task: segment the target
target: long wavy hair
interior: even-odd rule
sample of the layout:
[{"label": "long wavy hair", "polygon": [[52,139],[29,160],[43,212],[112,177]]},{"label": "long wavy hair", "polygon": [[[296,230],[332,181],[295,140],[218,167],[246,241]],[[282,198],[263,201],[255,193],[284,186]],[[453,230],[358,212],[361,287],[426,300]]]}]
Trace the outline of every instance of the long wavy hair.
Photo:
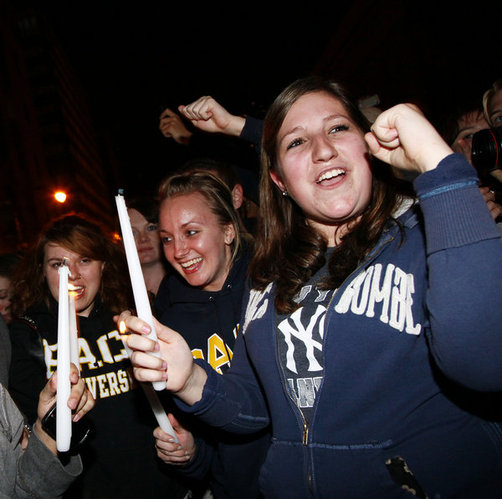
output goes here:
[{"label": "long wavy hair", "polygon": [[80,214],[68,214],[51,222],[40,234],[37,240],[25,256],[22,263],[18,266],[13,278],[13,300],[12,307],[14,316],[21,316],[29,307],[42,302],[49,306],[51,294],[43,272],[45,249],[48,243],[56,244],[82,256],[105,263],[102,275],[100,288],[97,297],[101,303],[114,313],[118,313],[132,306],[132,293],[124,254],[122,248],[114,242],[112,237],[95,222]]},{"label": "long wavy hair", "polygon": [[[260,213],[257,231],[254,256],[250,265],[250,274],[256,289],[263,289],[274,280],[277,287],[275,305],[278,313],[291,313],[297,306],[294,299],[300,289],[326,262],[325,255],[327,243],[324,237],[307,223],[305,215],[301,209],[289,196],[285,197],[271,179],[270,172],[277,171],[277,136],[284,120],[292,105],[304,94],[321,92],[332,96],[341,103],[362,134],[369,131],[369,123],[342,86],[318,77],[308,77],[293,82],[278,96],[269,109],[265,118],[262,145],[260,189]],[[397,205],[399,198],[394,183],[398,181],[393,176],[389,166],[379,162],[378,168],[373,168],[372,195],[369,205],[359,217],[349,222],[349,230],[334,250],[329,262],[329,277],[321,284],[324,289],[336,289],[374,247]]]},{"label": "long wavy hair", "polygon": [[230,224],[234,227],[235,236],[231,246],[231,264],[239,252],[242,243],[241,239],[242,229],[240,218],[232,203],[232,195],[230,190],[224,181],[211,173],[203,171],[190,170],[186,172],[183,171],[172,174],[163,180],[159,186],[158,197],[160,203],[165,200],[171,197],[196,193],[200,194],[205,198],[209,210],[216,216],[219,223],[222,227],[226,225]]}]

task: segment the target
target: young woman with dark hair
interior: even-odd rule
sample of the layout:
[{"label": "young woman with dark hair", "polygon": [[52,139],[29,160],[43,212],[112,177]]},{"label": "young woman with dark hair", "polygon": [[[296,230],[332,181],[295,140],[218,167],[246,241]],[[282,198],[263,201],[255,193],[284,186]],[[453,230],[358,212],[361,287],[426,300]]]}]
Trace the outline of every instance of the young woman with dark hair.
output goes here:
[{"label": "young woman with dark hair", "polygon": [[94,428],[94,435],[80,450],[84,465],[84,472],[68,491],[67,496],[72,498],[157,497],[166,497],[165,487],[170,488],[167,497],[183,497],[186,489],[162,471],[152,449],[154,442],[150,429],[156,425],[152,410],[142,390],[132,374],[130,362],[112,318],[120,310],[131,305],[131,288],[122,248],[96,223],[80,215],[68,215],[52,222],[41,234],[13,277],[15,317],[10,325],[12,356],[9,383],[10,392],[29,422],[36,421],[38,394],[57,367],[59,268],[66,259],[70,273],[69,280],[75,299],[75,307],[78,318],[80,373],[97,402],[89,418]]}]

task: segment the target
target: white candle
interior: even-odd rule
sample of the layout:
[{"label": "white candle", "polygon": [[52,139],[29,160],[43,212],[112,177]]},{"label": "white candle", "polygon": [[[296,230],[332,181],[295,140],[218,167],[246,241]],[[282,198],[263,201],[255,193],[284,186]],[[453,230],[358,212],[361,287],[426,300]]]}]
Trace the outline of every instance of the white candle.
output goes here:
[{"label": "white candle", "polygon": [[70,346],[69,323],[68,282],[69,269],[65,262],[58,270],[59,274],[58,324],[58,341],[57,364],[57,396],[56,419],[56,438],[57,450],[61,452],[65,452],[69,450],[71,438],[71,421],[72,417],[71,410],[68,406],[68,402],[71,390],[70,377]]},{"label": "white candle", "polygon": [[80,373],[79,346],[78,332],[76,311],[75,302],[75,292],[70,289],[69,298],[69,323],[70,345],[70,359]]},{"label": "white candle", "polygon": [[[150,384],[140,383],[141,386],[151,406],[155,417],[162,430],[172,436],[176,443],[180,443],[175,432],[156,393]],[[125,334],[126,328],[124,322],[119,323],[119,330],[123,344],[130,359],[132,352],[127,344],[127,335]]]},{"label": "white candle", "polygon": [[[125,202],[124,198],[120,193],[115,197],[117,207],[123,242],[127,260],[136,309],[138,317],[148,323],[151,328],[150,339],[157,341],[157,337],[153,321],[153,317],[143,274],[140,263]],[[159,391],[165,389],[165,382],[160,381],[152,383],[155,389]]]}]

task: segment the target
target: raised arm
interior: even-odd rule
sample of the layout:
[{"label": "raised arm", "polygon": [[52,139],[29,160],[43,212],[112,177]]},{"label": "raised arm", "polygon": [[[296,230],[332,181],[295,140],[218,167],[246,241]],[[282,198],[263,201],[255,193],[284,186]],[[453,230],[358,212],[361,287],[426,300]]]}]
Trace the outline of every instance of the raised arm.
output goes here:
[{"label": "raised arm", "polygon": [[206,132],[215,133],[221,133],[227,135],[239,137],[245,124],[245,118],[240,116],[234,115],[230,113],[212,97],[208,96],[202,96],[191,104],[179,106],[180,113],[186,117],[196,127]]},{"label": "raised arm", "polygon": [[420,174],[433,169],[447,156],[454,152],[416,106],[409,104],[399,104],[380,114],[371,128],[371,133],[366,134],[366,139],[372,154],[379,159],[392,166]]}]

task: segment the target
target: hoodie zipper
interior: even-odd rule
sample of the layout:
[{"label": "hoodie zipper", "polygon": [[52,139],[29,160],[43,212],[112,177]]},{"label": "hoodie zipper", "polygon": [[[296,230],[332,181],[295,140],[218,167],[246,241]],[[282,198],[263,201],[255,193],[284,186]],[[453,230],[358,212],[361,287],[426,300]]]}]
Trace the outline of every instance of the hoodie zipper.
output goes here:
[{"label": "hoodie zipper", "polygon": [[[280,360],[280,350],[278,336],[279,335],[275,334],[276,339],[277,359],[280,371],[281,371],[283,383],[282,384],[285,390],[287,396],[290,400],[292,404],[294,411],[300,416],[303,428],[302,433],[302,444],[304,447],[307,454],[307,465],[308,463],[307,478],[309,491],[312,493],[312,478],[310,464],[310,459],[308,455],[308,450],[309,428],[308,424],[303,413],[299,408],[288,387],[286,375],[284,371],[282,363]],[[275,310],[274,313],[275,316]],[[277,325],[276,328],[277,331]]]},{"label": "hoodie zipper", "polygon": [[[299,414],[302,422],[302,444],[305,448],[307,453],[308,472],[307,473],[308,488],[313,496],[313,490],[312,475],[310,461],[310,456],[308,455],[309,433],[309,426],[302,412],[299,408],[290,391],[287,385],[287,379],[281,362],[280,361],[280,350],[279,346],[278,335],[276,335],[277,359],[283,379],[283,386],[289,399],[291,400],[295,411]],[[383,241],[377,249],[363,262],[356,267],[344,280],[333,294],[328,303],[326,310],[328,311],[325,320],[328,324],[329,311],[331,308],[332,303],[339,290],[346,284],[348,280],[376,258],[380,254],[384,247],[393,241],[395,237],[391,236],[390,238]],[[318,398],[316,395],[312,412],[312,418],[314,418]],[[317,393],[321,392],[324,381],[324,377]],[[324,342],[326,341],[327,335],[326,335],[323,342],[323,358],[325,353]]]}]

